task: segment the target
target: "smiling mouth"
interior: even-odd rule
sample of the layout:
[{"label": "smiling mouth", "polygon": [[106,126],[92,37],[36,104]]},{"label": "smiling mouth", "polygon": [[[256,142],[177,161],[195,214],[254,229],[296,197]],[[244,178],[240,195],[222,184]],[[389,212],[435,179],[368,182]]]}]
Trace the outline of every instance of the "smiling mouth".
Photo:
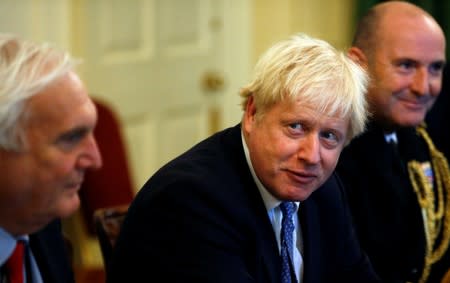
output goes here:
[{"label": "smiling mouth", "polygon": [[73,182],[75,183],[70,183],[65,186],[67,188],[65,189],[72,190],[79,190],[81,186],[82,182]]},{"label": "smiling mouth", "polygon": [[401,100],[404,106],[405,105],[408,109],[415,110],[422,110],[427,107],[427,101],[410,100],[404,99],[406,100]]},{"label": "smiling mouth", "polygon": [[69,189],[74,189],[79,190],[84,180],[84,174],[79,174],[81,175],[73,176],[73,177],[71,180],[70,179],[66,185],[66,188]]},{"label": "smiling mouth", "polygon": [[307,172],[299,172],[288,170],[287,171],[288,175],[290,178],[291,179],[298,183],[305,184],[311,183],[313,181],[317,179],[317,176],[318,175]]}]

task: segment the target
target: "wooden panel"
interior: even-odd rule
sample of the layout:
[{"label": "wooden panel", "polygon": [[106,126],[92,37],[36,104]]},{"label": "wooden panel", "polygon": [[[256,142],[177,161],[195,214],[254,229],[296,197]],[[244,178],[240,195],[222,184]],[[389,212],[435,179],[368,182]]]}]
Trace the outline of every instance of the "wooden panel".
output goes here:
[{"label": "wooden panel", "polygon": [[[104,64],[119,63],[127,63],[131,61],[138,61],[149,60],[153,54],[154,38],[154,28],[152,19],[155,17],[154,9],[152,0],[123,1],[121,0],[103,0],[101,3],[99,18],[100,30],[99,34],[100,38],[100,53]],[[127,13],[123,13],[126,9]]]},{"label": "wooden panel", "polygon": [[167,0],[163,1],[159,1],[158,15],[159,37],[160,47],[164,55],[168,57],[187,56],[204,53],[205,49],[209,49],[211,45],[208,21],[211,17],[211,0],[193,0],[189,1],[183,0]]},{"label": "wooden panel", "polygon": [[206,108],[202,108],[192,107],[193,108],[174,109],[165,113],[161,120],[159,131],[160,135],[158,138],[158,160],[164,164],[191,147],[203,138],[208,126],[207,123],[207,113],[205,112]]},{"label": "wooden panel", "polygon": [[45,0],[38,1],[34,0],[2,0],[0,3],[0,32],[13,33],[29,39],[39,41],[48,41],[64,49],[71,50],[70,17],[70,0],[59,0],[61,1]]},{"label": "wooden panel", "polygon": [[155,172],[160,165],[157,158],[156,142],[158,134],[155,122],[151,117],[145,115],[128,121],[125,131],[126,139],[128,145],[131,169],[132,169],[136,192],[137,192],[147,180],[152,173]]}]

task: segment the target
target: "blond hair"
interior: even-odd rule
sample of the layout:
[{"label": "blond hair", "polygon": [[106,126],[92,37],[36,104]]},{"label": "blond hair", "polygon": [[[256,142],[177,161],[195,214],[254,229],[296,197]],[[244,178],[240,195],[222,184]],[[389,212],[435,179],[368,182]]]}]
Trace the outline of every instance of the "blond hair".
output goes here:
[{"label": "blond hair", "polygon": [[359,134],[364,130],[367,119],[367,103],[365,97],[365,93],[368,81],[367,75],[363,69],[342,52],[338,51],[325,41],[313,38],[303,34],[297,34],[286,40],[282,41],[274,45],[262,55],[255,67],[253,80],[240,91],[244,110],[249,98],[253,97],[257,112],[257,117],[263,115],[272,105],[285,99],[296,99],[315,106],[318,111],[326,115],[350,119],[348,140]]}]

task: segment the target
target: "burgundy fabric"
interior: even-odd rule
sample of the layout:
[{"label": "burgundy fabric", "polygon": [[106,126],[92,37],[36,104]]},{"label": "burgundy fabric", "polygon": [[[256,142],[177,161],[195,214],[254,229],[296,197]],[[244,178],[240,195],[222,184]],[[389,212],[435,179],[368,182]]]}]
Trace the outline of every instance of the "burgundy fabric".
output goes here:
[{"label": "burgundy fabric", "polygon": [[86,172],[85,180],[80,190],[81,208],[88,232],[94,235],[95,233],[93,218],[94,211],[100,208],[129,204],[134,196],[125,146],[121,130],[121,126],[119,121],[109,106],[102,101],[94,100],[98,113],[98,122],[94,132],[103,161],[102,169]]},{"label": "burgundy fabric", "polygon": [[5,265],[6,267],[6,271],[8,275],[8,282],[13,283],[23,283],[24,281],[24,272],[23,268],[24,264],[24,257],[25,245],[23,241],[18,241],[12,254],[7,261]]}]

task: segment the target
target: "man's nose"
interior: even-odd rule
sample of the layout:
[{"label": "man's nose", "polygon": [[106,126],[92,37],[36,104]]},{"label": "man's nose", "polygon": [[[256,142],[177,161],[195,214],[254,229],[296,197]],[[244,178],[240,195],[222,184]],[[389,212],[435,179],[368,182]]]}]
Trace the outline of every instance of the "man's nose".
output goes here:
[{"label": "man's nose", "polygon": [[93,134],[90,134],[83,150],[79,166],[85,169],[99,169],[102,165],[102,159],[101,154],[99,150],[98,145],[95,139]]},{"label": "man's nose", "polygon": [[298,158],[305,161],[310,164],[315,164],[319,163],[321,159],[320,152],[320,142],[319,137],[315,134],[311,134],[304,137],[303,143],[300,144],[300,146],[298,154]]},{"label": "man's nose", "polygon": [[419,68],[418,68],[414,75],[412,85],[412,89],[415,94],[420,96],[427,95],[430,93],[430,76],[428,72],[427,68],[423,67]]}]

